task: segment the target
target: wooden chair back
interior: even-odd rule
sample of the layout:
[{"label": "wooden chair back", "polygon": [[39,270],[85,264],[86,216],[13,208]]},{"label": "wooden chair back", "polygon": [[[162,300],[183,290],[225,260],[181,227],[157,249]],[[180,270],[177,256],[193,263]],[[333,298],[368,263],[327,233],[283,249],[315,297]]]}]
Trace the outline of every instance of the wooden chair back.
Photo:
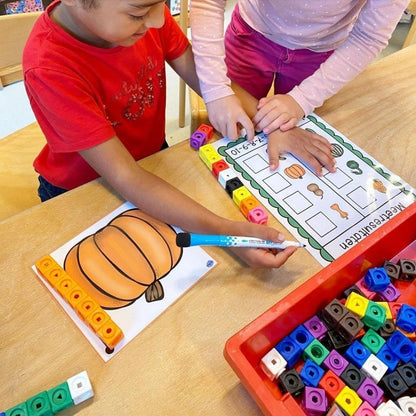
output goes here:
[{"label": "wooden chair back", "polygon": [[0,88],[12,83],[23,79],[22,64],[22,54],[26,41],[35,22],[42,12],[32,12],[30,13],[20,13],[0,16]]},{"label": "wooden chair back", "polygon": [[407,8],[411,13],[413,16],[413,21],[411,25],[408,33],[403,45],[403,47],[406,47],[412,44],[416,43],[416,0],[411,0]]}]

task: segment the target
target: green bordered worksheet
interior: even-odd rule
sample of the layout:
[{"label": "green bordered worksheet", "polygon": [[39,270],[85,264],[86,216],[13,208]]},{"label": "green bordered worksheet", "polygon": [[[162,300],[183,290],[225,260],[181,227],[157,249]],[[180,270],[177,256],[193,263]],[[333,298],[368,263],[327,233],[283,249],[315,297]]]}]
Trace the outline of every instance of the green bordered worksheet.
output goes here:
[{"label": "green bordered worksheet", "polygon": [[310,167],[290,154],[282,154],[278,169],[272,172],[269,168],[267,149],[267,137],[263,134],[258,134],[252,142],[247,142],[245,138],[241,138],[234,142],[224,138],[212,144],[250,191],[291,233],[307,246],[307,250],[324,266],[330,263],[366,237],[416,200],[416,194],[413,188],[395,175],[322,119],[314,114],[302,120],[300,127],[325,137],[332,144],[332,153],[336,159],[336,173],[324,172],[323,176],[318,177]]}]

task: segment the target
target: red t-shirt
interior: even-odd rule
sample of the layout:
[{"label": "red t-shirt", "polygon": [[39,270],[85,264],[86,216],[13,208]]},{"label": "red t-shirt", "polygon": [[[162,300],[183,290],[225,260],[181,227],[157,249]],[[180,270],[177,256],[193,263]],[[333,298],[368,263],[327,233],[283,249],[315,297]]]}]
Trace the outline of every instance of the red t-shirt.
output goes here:
[{"label": "red t-shirt", "polygon": [[24,50],[23,61],[25,85],[33,111],[48,142],[34,161],[34,169],[54,185],[66,189],[72,189],[99,176],[85,161],[78,152],[117,136],[137,161],[158,151],[165,140],[165,116],[166,94],[165,62],[179,57],[190,43],[165,6],[165,25],[160,29],[151,29],[132,46],[103,49],[83,43],[74,38],[51,20],[49,13],[60,2],[52,4],[36,23]]}]

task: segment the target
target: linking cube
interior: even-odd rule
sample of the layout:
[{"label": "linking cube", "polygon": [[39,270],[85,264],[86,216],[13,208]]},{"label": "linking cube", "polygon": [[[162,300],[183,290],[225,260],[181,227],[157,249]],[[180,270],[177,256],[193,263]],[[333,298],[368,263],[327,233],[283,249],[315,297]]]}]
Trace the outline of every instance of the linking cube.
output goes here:
[{"label": "linking cube", "polygon": [[335,403],[339,405],[343,409],[347,415],[352,416],[358,409],[362,403],[362,401],[356,392],[347,386],[341,390],[339,395],[335,399]]},{"label": "linking cube", "polygon": [[358,341],[356,339],[350,346],[346,351],[344,355],[344,356],[347,360],[355,365],[359,368],[361,368],[365,361],[367,360],[371,353],[365,346]]},{"label": "linking cube", "polygon": [[207,138],[206,134],[200,131],[197,130],[191,135],[190,140],[190,146],[198,150],[199,148],[207,143]]},{"label": "linking cube", "polygon": [[349,343],[353,341],[355,337],[357,337],[360,332],[364,326],[363,322],[356,316],[352,312],[347,312],[341,319],[338,324],[337,328],[341,336]]},{"label": "linking cube", "polygon": [[28,410],[28,414],[31,416],[52,416],[55,414],[52,410],[51,405],[49,401],[47,392],[44,391],[28,399],[26,402]]},{"label": "linking cube", "polygon": [[302,351],[296,342],[287,336],[280,341],[275,347],[275,348],[283,357],[287,362],[288,368],[292,368],[301,357]]},{"label": "linking cube", "polygon": [[278,379],[278,384],[284,393],[285,392],[289,393],[295,397],[301,395],[305,388],[304,384],[298,373],[297,373],[295,369],[291,369],[283,372]]},{"label": "linking cube", "polygon": [[400,358],[405,363],[409,362],[413,357],[415,353],[415,347],[412,341],[411,341],[400,331],[396,330],[387,340],[386,343],[396,356]]},{"label": "linking cube", "polygon": [[324,370],[318,365],[314,362],[309,359],[307,359],[304,364],[299,374],[305,386],[313,387],[317,387],[320,381],[324,374]]},{"label": "linking cube", "polygon": [[203,161],[210,171],[212,171],[212,165],[216,162],[220,160],[222,160],[222,158],[211,144],[205,144],[199,148],[199,155],[202,161]]},{"label": "linking cube", "polygon": [[377,330],[382,327],[385,323],[386,319],[386,311],[384,307],[370,300],[362,321],[365,325],[375,330]]},{"label": "linking cube", "polygon": [[234,177],[234,178],[228,180],[225,185],[225,189],[229,196],[232,197],[234,191],[244,186],[242,182],[238,177]]},{"label": "linking cube", "polygon": [[309,414],[318,415],[324,414],[326,412],[328,405],[328,401],[326,397],[325,392],[323,389],[306,386],[302,400],[302,406]]},{"label": "linking cube", "polygon": [[416,261],[408,259],[400,259],[398,263],[400,267],[401,271],[401,273],[399,277],[399,280],[409,281],[413,281],[415,279],[416,275]]},{"label": "linking cube", "polygon": [[231,168],[227,168],[229,169],[226,169],[219,171],[218,175],[218,179],[217,177],[219,183],[222,187],[224,190],[226,187],[226,185],[228,181],[234,178],[236,178],[236,174],[234,172]]},{"label": "linking cube", "polygon": [[390,279],[394,281],[398,279],[400,275],[401,271],[401,269],[399,265],[395,263],[389,261],[385,261],[383,264],[383,268],[385,269]]},{"label": "linking cube", "polygon": [[55,414],[67,408],[72,406],[74,403],[72,399],[70,391],[67,382],[65,382],[48,391],[48,397],[51,404],[52,410]]},{"label": "linking cube", "polygon": [[197,131],[199,131],[205,134],[206,135],[208,140],[211,139],[211,138],[213,134],[213,127],[206,124],[202,124],[198,127]]},{"label": "linking cube", "polygon": [[398,299],[401,294],[401,293],[394,285],[390,284],[387,288],[382,291],[377,291],[377,294],[380,299],[387,302],[392,302]]},{"label": "linking cube", "polygon": [[386,342],[377,332],[370,328],[370,330],[369,328],[361,339],[361,343],[368,348],[369,351],[374,354],[377,354],[385,343]]},{"label": "linking cube", "polygon": [[383,339],[387,339],[393,334],[396,329],[396,327],[393,320],[391,319],[386,319],[386,321],[384,325],[380,328],[378,329],[378,333]]},{"label": "linking cube", "polygon": [[364,374],[370,378],[376,383],[378,383],[388,370],[388,366],[376,356],[374,354],[370,354],[370,355],[361,368],[361,370]]},{"label": "linking cube", "polygon": [[314,338],[310,332],[308,331],[304,325],[299,325],[298,327],[289,334],[289,337],[293,339],[299,346],[303,351],[314,339]]},{"label": "linking cube", "polygon": [[376,411],[377,416],[393,416],[391,415],[398,416],[407,416],[401,410],[393,401],[389,400],[386,402],[381,403],[377,408]]},{"label": "linking cube", "polygon": [[380,350],[376,355],[376,357],[380,359],[388,368],[388,371],[394,371],[398,364],[400,360],[392,350],[387,344],[384,344]]},{"label": "linking cube", "polygon": [[356,285],[365,297],[370,300],[374,299],[377,295],[377,293],[369,289],[365,282],[364,277],[361,278],[361,279],[356,282]]},{"label": "linking cube", "polygon": [[248,214],[247,218],[250,222],[262,225],[266,225],[268,220],[268,215],[264,208],[260,205],[256,207],[255,207],[248,212]]},{"label": "linking cube", "polygon": [[[409,388],[413,388],[416,384],[416,367],[411,363],[406,363],[404,364],[399,366],[396,370],[400,375],[406,384]],[[415,412],[416,414],[416,410],[415,408]]]},{"label": "linking cube", "polygon": [[194,131],[190,138],[190,146],[198,150],[201,146],[205,145],[210,139],[212,137],[213,131],[213,127],[209,126],[205,124],[201,124],[198,128],[198,129]]},{"label": "linking cube", "polygon": [[335,374],[329,369],[323,376],[319,382],[317,387],[324,389],[328,397],[333,401],[334,401],[336,397],[341,391],[345,387],[345,383]]},{"label": "linking cube", "polygon": [[251,194],[249,190],[244,186],[240,186],[242,187],[235,189],[232,193],[232,198],[234,202],[240,209],[241,210],[241,201],[251,196]]},{"label": "linking cube", "polygon": [[366,310],[368,306],[369,300],[363,296],[359,295],[358,293],[352,292],[351,292],[347,298],[346,300],[345,307],[355,314],[360,318],[362,318],[365,314]]},{"label": "linking cube", "polygon": [[317,365],[321,365],[325,359],[329,354],[328,350],[321,342],[316,339],[314,339],[304,350],[302,354],[305,360],[309,358],[311,360],[317,364]]},{"label": "linking cube", "polygon": [[396,317],[396,325],[403,330],[407,332],[414,332],[416,329],[416,308],[406,304],[403,304],[399,310]]},{"label": "linking cube", "polygon": [[364,277],[364,280],[367,286],[371,291],[376,292],[382,291],[386,289],[390,284],[390,280],[386,271],[383,267],[379,268],[372,268],[368,270]]},{"label": "linking cube", "polygon": [[321,317],[324,322],[330,327],[335,328],[341,319],[349,310],[343,305],[342,305],[340,301],[334,298],[321,312]]},{"label": "linking cube", "polygon": [[329,370],[331,370],[338,376],[342,375],[341,374],[345,369],[348,365],[348,361],[338,352],[335,350],[331,350],[328,356],[327,356],[323,362],[323,365]]},{"label": "linking cube", "polygon": [[218,179],[219,173],[224,170],[229,169],[229,165],[222,159],[215,162],[212,165],[212,172],[216,179]]},{"label": "linking cube", "polygon": [[385,396],[393,400],[396,400],[404,394],[409,388],[403,379],[397,371],[394,371],[386,375],[380,380],[379,385],[384,391]]},{"label": "linking cube", "polygon": [[304,325],[306,329],[310,332],[313,337],[319,340],[323,338],[327,332],[327,328],[324,324],[319,318],[319,317],[316,315],[304,322]]},{"label": "linking cube", "polygon": [[260,206],[260,204],[258,200],[252,195],[251,195],[241,201],[240,208],[241,211],[246,218],[248,218],[249,212],[254,208]]},{"label": "linking cube", "polygon": [[343,382],[349,387],[355,391],[359,390],[358,389],[366,378],[364,374],[353,364],[349,363],[345,370],[341,373],[340,377]]},{"label": "linking cube", "polygon": [[416,397],[403,396],[397,400],[397,404],[398,404],[400,408],[406,416],[412,416],[415,414],[416,404]]},{"label": "linking cube", "polygon": [[283,357],[274,347],[262,358],[260,362],[260,366],[265,373],[268,377],[272,381],[278,377],[285,370],[287,365],[287,361]]},{"label": "linking cube", "polygon": [[377,416],[376,411],[370,404],[364,401],[357,410],[354,414],[354,416]]},{"label": "linking cube", "polygon": [[362,400],[368,402],[372,407],[376,407],[382,402],[384,392],[376,383],[369,378],[366,378],[360,386],[357,391],[357,393]]}]

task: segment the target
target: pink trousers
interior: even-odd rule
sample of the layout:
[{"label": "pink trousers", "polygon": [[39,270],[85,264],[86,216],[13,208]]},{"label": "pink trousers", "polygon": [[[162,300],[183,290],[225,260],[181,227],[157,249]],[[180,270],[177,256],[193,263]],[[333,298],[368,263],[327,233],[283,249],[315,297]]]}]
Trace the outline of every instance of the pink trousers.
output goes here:
[{"label": "pink trousers", "polygon": [[227,29],[225,39],[227,74],[229,78],[258,99],[265,97],[274,82],[274,93],[284,94],[292,90],[294,86],[298,85],[306,78],[313,74],[326,59],[331,55],[333,51],[318,53],[305,49],[291,50],[274,43],[250,27],[241,16],[237,5],[233,12],[230,24]]}]

